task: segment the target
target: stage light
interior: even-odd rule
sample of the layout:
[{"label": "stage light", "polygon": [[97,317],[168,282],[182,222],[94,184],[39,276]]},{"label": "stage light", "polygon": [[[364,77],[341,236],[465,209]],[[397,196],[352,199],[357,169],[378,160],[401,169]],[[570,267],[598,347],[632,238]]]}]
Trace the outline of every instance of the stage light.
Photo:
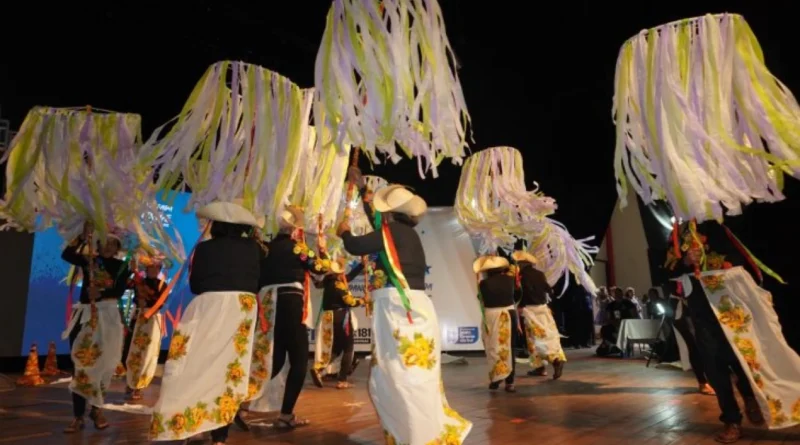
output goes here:
[{"label": "stage light", "polygon": [[656,303],[657,315],[663,315],[665,314],[665,310],[664,306],[660,303]]}]

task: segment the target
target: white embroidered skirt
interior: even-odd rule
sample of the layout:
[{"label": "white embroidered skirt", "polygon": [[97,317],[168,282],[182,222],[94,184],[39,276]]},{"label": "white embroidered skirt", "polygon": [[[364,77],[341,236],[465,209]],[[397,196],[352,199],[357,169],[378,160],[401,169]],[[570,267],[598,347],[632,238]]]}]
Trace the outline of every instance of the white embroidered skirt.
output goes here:
[{"label": "white embroidered skirt", "polygon": [[[773,308],[771,294],[757,285],[749,274],[741,266],[730,269],[702,273],[700,281],[725,334],[750,381],[756,398],[770,429],[788,428],[800,424],[800,357],[786,342],[776,313]],[[683,282],[687,294],[691,292],[691,282],[687,279]]]},{"label": "white embroidered skirt", "polygon": [[566,363],[566,357],[561,345],[559,332],[551,311],[547,305],[536,305],[532,306],[524,306],[523,312],[526,328],[526,337],[531,363],[534,368],[539,368],[548,363],[552,364],[556,360],[560,360]]},{"label": "white embroidered skirt", "polygon": [[440,364],[441,350],[440,341],[441,335],[434,307],[425,291],[405,291],[411,303],[413,324],[409,322],[398,291],[391,287],[373,291],[374,310],[372,319],[373,337],[372,361],[370,365],[369,393],[383,428],[387,443],[414,445],[425,445],[431,443],[461,444],[472,428],[472,423],[464,419],[448,406],[441,384],[441,371]]},{"label": "white embroidered skirt", "polygon": [[75,304],[69,326],[62,337],[68,337],[73,328],[80,324],[80,330],[71,350],[71,357],[75,367],[74,377],[69,387],[71,391],[84,397],[91,406],[101,407],[104,403],[105,392],[109,388],[117,366],[121,359],[124,340],[124,329],[119,312],[117,300],[104,300],[96,303],[97,313],[97,326],[93,329],[90,323],[91,317],[91,307],[87,304]]},{"label": "white embroidered skirt", "polygon": [[146,311],[142,308],[139,313],[134,326],[129,353],[126,362],[127,373],[126,377],[128,387],[132,389],[143,389],[149,386],[156,372],[162,337],[163,315],[159,313],[147,319],[143,316]]},{"label": "white embroidered skirt", "polygon": [[510,306],[503,308],[488,308],[484,309],[485,315],[484,335],[482,337],[489,369],[489,378],[490,382],[497,382],[503,380],[511,374],[513,368],[512,339],[512,323],[510,310],[514,310],[514,306]]},{"label": "white embroidered skirt", "polygon": [[248,393],[248,379],[253,351],[253,331],[256,326],[257,314],[256,298],[253,294],[241,292],[209,292],[198,295],[191,301],[173,334],[165,367],[160,397],[154,408],[150,431],[152,440],[158,441],[179,440],[232,423],[241,403],[246,400]]}]

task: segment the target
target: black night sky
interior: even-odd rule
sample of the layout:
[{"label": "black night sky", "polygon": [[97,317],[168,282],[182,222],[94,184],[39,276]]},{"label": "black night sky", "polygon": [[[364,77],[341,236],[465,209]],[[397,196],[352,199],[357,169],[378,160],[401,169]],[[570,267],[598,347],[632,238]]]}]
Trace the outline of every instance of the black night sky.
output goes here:
[{"label": "black night sky", "polygon": [[[639,30],[677,19],[718,12],[734,12],[744,15],[761,43],[769,69],[798,95],[800,91],[800,39],[797,35],[797,14],[790,1],[707,1],[679,2],[613,1],[526,2],[505,0],[439,0],[444,12],[447,31],[462,68],[459,73],[474,126],[474,150],[501,145],[517,147],[523,153],[527,183],[537,181],[544,192],[556,199],[560,207],[555,216],[578,238],[594,235],[601,239],[616,201],[613,171],[614,128],[611,115],[615,62],[620,45]],[[30,2],[4,7],[4,60],[0,69],[0,102],[3,116],[16,128],[33,105],[66,106],[90,105],[101,108],[142,114],[145,135],[177,113],[208,65],[223,59],[243,60],[277,71],[305,87],[313,85],[313,68],[330,0],[247,2],[204,1],[150,4],[139,2],[68,2],[53,6]],[[796,256],[800,249],[793,216],[800,206],[800,182],[789,178],[784,203],[749,207],[743,216],[729,220],[729,225],[758,257],[790,281],[789,287],[768,283],[782,318],[797,316],[800,287],[795,282]],[[439,179],[421,180],[416,173],[416,162],[407,161],[374,171],[378,175],[413,186],[432,205],[452,205],[460,169],[444,165]],[[786,332],[792,344],[800,345],[798,332]]]}]

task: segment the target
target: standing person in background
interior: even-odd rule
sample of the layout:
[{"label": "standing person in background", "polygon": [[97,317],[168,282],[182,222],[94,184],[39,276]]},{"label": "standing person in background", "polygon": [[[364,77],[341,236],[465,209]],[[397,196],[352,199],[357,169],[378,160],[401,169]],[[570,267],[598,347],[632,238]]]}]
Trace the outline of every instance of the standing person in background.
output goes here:
[{"label": "standing person in background", "polygon": [[636,295],[634,288],[628,287],[625,291],[624,295],[624,299],[631,302],[634,305],[637,317],[630,317],[633,318],[637,318],[641,319],[644,318],[643,306]]},{"label": "standing person in background", "polygon": [[512,351],[512,336],[514,332],[520,330],[514,298],[516,289],[515,274],[509,271],[509,263],[507,259],[494,255],[485,255],[476,259],[473,264],[473,271],[477,274],[485,277],[479,281],[479,300],[483,314],[483,325],[484,331],[483,340],[489,367],[490,390],[497,390],[502,382],[505,381],[505,392],[516,392],[514,384],[516,361]]},{"label": "standing person in background", "polygon": [[594,324],[598,326],[603,326],[607,323],[608,319],[607,307],[610,302],[613,301],[613,297],[609,293],[608,289],[604,286],[598,288],[597,293],[595,297],[595,307],[597,308],[597,312],[595,316]]},{"label": "standing person in background", "polygon": [[250,372],[254,332],[258,315],[256,296],[259,277],[259,262],[264,253],[254,237],[254,230],[264,224],[248,210],[235,202],[215,202],[202,207],[196,215],[211,221],[210,232],[211,238],[198,244],[190,261],[189,284],[194,297],[173,332],[162,382],[160,397],[153,410],[150,431],[151,439],[157,441],[171,441],[185,439],[210,430],[213,444],[220,445],[227,441],[229,425],[237,420],[240,406],[248,396],[248,376]]},{"label": "standing person in background", "polygon": [[93,232],[92,224],[87,223],[81,236],[67,246],[62,253],[62,259],[81,269],[83,280],[79,303],[74,306],[68,327],[61,338],[69,338],[74,372],[70,388],[72,395],[74,421],[63,431],[68,434],[84,429],[84,417],[87,403],[92,406],[89,415],[96,429],[101,430],[110,426],[100,408],[120,360],[123,347],[124,327],[117,304],[127,288],[130,271],[128,264],[116,258],[121,248],[121,238],[118,234],[110,233],[104,242],[97,241],[98,256],[88,242]]}]

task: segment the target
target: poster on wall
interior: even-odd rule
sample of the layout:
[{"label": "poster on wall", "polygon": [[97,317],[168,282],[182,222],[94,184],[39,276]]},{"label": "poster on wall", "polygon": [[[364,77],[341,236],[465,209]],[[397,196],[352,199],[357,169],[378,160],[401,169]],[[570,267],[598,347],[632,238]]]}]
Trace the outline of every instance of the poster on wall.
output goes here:
[{"label": "poster on wall", "polygon": [[[431,208],[416,229],[420,235],[426,255],[426,292],[433,301],[438,317],[443,351],[480,351],[484,350],[481,336],[481,313],[477,298],[477,287],[476,278],[472,270],[472,263],[477,253],[471,239],[458,222],[452,207]],[[357,308],[352,311],[357,320],[357,329],[355,329],[355,350],[365,352],[370,350],[371,338],[371,325],[364,308]],[[357,298],[364,296],[364,277],[360,276],[349,283],[351,292]],[[322,295],[321,290],[312,289],[310,295],[313,307],[312,320],[316,322]],[[310,350],[314,349],[315,330],[309,329]]]}]

